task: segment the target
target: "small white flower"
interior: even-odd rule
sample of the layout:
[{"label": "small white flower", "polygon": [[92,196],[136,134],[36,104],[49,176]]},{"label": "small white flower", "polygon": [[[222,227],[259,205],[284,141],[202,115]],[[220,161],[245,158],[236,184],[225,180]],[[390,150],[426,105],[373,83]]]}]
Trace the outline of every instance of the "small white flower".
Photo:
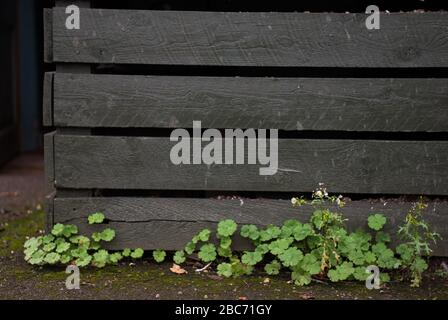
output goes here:
[{"label": "small white flower", "polygon": [[297,204],[298,201],[297,198],[294,197],[292,198],[291,199],[292,206],[293,205]]},{"label": "small white flower", "polygon": [[315,193],[315,196],[320,198],[324,195],[323,194],[321,190],[317,190]]}]

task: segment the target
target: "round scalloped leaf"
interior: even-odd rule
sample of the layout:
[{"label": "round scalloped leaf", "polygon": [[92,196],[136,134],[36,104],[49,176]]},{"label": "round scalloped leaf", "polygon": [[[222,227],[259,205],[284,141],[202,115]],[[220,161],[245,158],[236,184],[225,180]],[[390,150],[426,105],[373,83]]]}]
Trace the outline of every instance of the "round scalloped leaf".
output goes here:
[{"label": "round scalloped leaf", "polygon": [[122,255],[125,257],[129,257],[131,253],[132,252],[130,248],[126,248],[122,251]]},{"label": "round scalloped leaf", "polygon": [[296,241],[300,241],[313,234],[313,229],[311,225],[307,223],[303,224],[300,224],[295,227],[293,231],[293,235]]},{"label": "round scalloped leaf", "polygon": [[226,249],[230,248],[232,241],[230,237],[222,237],[220,240],[220,247],[224,249]]},{"label": "round scalloped leaf", "polygon": [[389,234],[382,231],[379,231],[375,236],[375,241],[378,242],[390,242],[391,240],[390,236]]},{"label": "round scalloped leaf", "polygon": [[65,226],[63,225],[64,224],[58,223],[54,225],[51,232],[54,236],[57,236],[62,235]]},{"label": "round scalloped leaf", "polygon": [[93,255],[93,263],[96,267],[100,268],[104,267],[107,263],[108,262],[109,254],[107,250],[101,249]]},{"label": "round scalloped leaf", "polygon": [[315,255],[311,253],[307,253],[303,258],[300,263],[300,267],[305,271],[311,275],[319,274],[321,271],[321,263]]},{"label": "round scalloped leaf", "polygon": [[368,226],[372,229],[377,231],[381,230],[386,222],[386,218],[381,214],[375,214],[368,217]]},{"label": "round scalloped leaf", "polygon": [[32,248],[36,249],[41,245],[43,241],[42,242],[42,237],[33,237],[29,239],[24,243],[24,247],[27,248]]},{"label": "round scalloped leaf", "polygon": [[92,256],[91,256],[87,254],[81,256],[75,260],[75,264],[79,267],[84,267],[90,264],[92,260]]},{"label": "round scalloped leaf", "polygon": [[243,225],[240,232],[241,236],[245,238],[248,238],[254,241],[258,239],[260,235],[260,233],[258,229],[255,225]]},{"label": "round scalloped leaf", "polygon": [[74,225],[65,225],[63,231],[62,230],[62,235],[67,238],[78,233],[78,227]]},{"label": "round scalloped leaf", "polygon": [[191,241],[192,242],[187,243],[184,249],[187,254],[190,255],[194,253],[192,252],[194,252],[196,248],[196,244],[195,243]]},{"label": "round scalloped leaf", "polygon": [[92,235],[92,239],[96,242],[98,242],[102,240],[102,237],[101,232],[94,232]]},{"label": "round scalloped leaf", "polygon": [[52,242],[56,239],[55,238],[52,234],[48,234],[42,237],[42,242],[43,244],[47,244]]},{"label": "round scalloped leaf", "polygon": [[266,229],[260,231],[260,240],[263,241],[267,241],[278,238],[279,237],[281,233],[281,229],[279,227],[272,225],[270,225],[266,227]]},{"label": "round scalloped leaf", "polygon": [[281,264],[277,260],[273,260],[272,262],[265,265],[264,269],[267,274],[271,275],[275,275],[279,274],[281,268]]},{"label": "round scalloped leaf", "polygon": [[56,252],[58,253],[62,253],[67,251],[70,247],[70,243],[64,241],[64,242],[59,243],[56,248]]},{"label": "round scalloped leaf", "polygon": [[291,273],[292,280],[293,280],[295,285],[299,286],[303,286],[307,285],[311,283],[311,275],[303,272],[295,271]]},{"label": "round scalloped leaf", "polygon": [[217,266],[217,271],[218,275],[226,277],[231,277],[233,273],[232,269],[232,265],[229,263],[222,263]]},{"label": "round scalloped leaf", "polygon": [[285,267],[291,267],[295,266],[302,260],[303,256],[302,252],[298,249],[295,247],[290,247],[281,254],[280,253],[279,258]]},{"label": "round scalloped leaf", "polygon": [[[99,250],[101,247],[100,243],[96,241],[91,241],[89,246],[88,249],[93,250]],[[81,246],[84,248],[85,248],[85,246]]]},{"label": "round scalloped leaf", "polygon": [[144,254],[144,250],[142,248],[138,248],[134,250],[130,255],[133,259],[137,259],[142,258],[143,254]]},{"label": "round scalloped leaf", "polygon": [[80,247],[82,248],[89,249],[90,245],[90,240],[88,237],[80,235],[78,235],[70,237],[69,241],[74,244],[76,244]]},{"label": "round scalloped leaf", "polygon": [[70,252],[73,257],[79,257],[83,256],[87,254],[87,249],[83,248],[79,248],[79,247],[77,248],[70,251]]},{"label": "round scalloped leaf", "polygon": [[60,259],[60,255],[58,253],[50,252],[52,253],[48,253],[44,258],[44,262],[48,263],[49,264],[56,264]]},{"label": "round scalloped leaf", "polygon": [[110,262],[115,264],[119,262],[123,257],[121,253],[120,252],[116,252],[109,255],[109,260]]},{"label": "round scalloped leaf", "polygon": [[197,236],[199,240],[203,242],[207,242],[209,239],[211,232],[209,229],[204,229],[198,233]]},{"label": "round scalloped leaf", "polygon": [[237,229],[237,225],[235,221],[231,219],[225,219],[227,220],[223,220],[218,223],[217,232],[219,237],[229,237],[233,235]]},{"label": "round scalloped leaf", "polygon": [[215,260],[217,255],[215,246],[212,244],[204,244],[200,249],[199,253],[198,254],[199,258],[204,262],[210,262]]},{"label": "round scalloped leaf", "polygon": [[42,249],[46,252],[50,252],[54,250],[56,246],[56,244],[54,243],[49,243],[45,245],[44,245]]},{"label": "round scalloped leaf", "polygon": [[339,265],[334,269],[329,270],[327,274],[329,279],[333,282],[335,282],[345,280],[355,272],[355,268],[354,268],[352,263],[350,262],[343,262],[343,263]]},{"label": "round scalloped leaf", "polygon": [[354,273],[353,271],[353,276],[356,280],[361,281],[365,281],[370,274],[371,276],[371,273],[367,270],[365,266],[359,266],[361,267],[356,267]]},{"label": "round scalloped leaf", "polygon": [[289,237],[287,238],[278,239],[274,241],[273,241],[269,244],[269,248],[270,252],[274,255],[279,255],[283,253],[290,245],[293,241],[293,238]]},{"label": "round scalloped leaf", "polygon": [[185,262],[186,259],[185,254],[183,250],[179,250],[181,251],[176,251],[173,257],[173,261],[177,264],[179,265]]},{"label": "round scalloped leaf", "polygon": [[269,252],[269,245],[267,244],[261,244],[259,245],[255,248],[256,253],[257,252],[259,252],[264,255],[265,254],[268,252]]},{"label": "round scalloped leaf", "polygon": [[62,264],[66,264],[70,262],[71,260],[71,256],[67,254],[62,254],[60,260],[60,261]]},{"label": "round scalloped leaf", "polygon": [[156,250],[154,251],[153,252],[153,257],[156,262],[159,263],[163,262],[166,256],[166,252],[162,250]]},{"label": "round scalloped leaf", "polygon": [[298,220],[290,219],[288,220],[286,220],[281,228],[281,236],[284,237],[289,237],[293,235],[294,230],[297,226],[301,224]]},{"label": "round scalloped leaf", "polygon": [[110,228],[107,228],[101,232],[100,236],[101,240],[108,242],[112,241],[115,237],[115,232],[114,230]]},{"label": "round scalloped leaf", "polygon": [[105,218],[104,214],[99,212],[92,214],[88,216],[88,223],[91,224],[99,224],[103,222]]},{"label": "round scalloped leaf", "polygon": [[256,251],[252,252],[246,252],[242,255],[241,259],[242,263],[247,264],[245,265],[253,266],[255,265],[263,259],[263,255],[259,252]]},{"label": "round scalloped leaf", "polygon": [[28,262],[33,265],[38,265],[42,264],[44,260],[43,260],[45,256],[45,252],[42,250],[38,250],[32,254],[31,257]]}]

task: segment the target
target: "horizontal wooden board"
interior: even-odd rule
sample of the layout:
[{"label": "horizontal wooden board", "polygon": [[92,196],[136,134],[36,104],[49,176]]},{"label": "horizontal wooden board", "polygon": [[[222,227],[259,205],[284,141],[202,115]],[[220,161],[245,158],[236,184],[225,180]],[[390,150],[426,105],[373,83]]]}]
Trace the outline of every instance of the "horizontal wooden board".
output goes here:
[{"label": "horizontal wooden board", "polygon": [[252,66],[347,67],[448,67],[448,12],[381,14],[380,30],[367,30],[365,23],[367,14],[321,13],[259,13],[172,11],[158,11],[81,9],[81,29],[69,31],[65,26],[67,15],[64,8],[54,8],[53,13],[53,58],[55,62],[191,65]]},{"label": "horizontal wooden board", "polygon": [[56,183],[57,187],[74,188],[195,190],[288,191],[311,191],[322,181],[334,192],[353,193],[426,194],[448,195],[448,141],[392,141],[280,139],[278,143],[278,172],[274,175],[260,175],[259,169],[267,165],[247,164],[219,165],[213,164],[208,166],[204,164],[174,165],[170,159],[170,150],[177,142],[171,142],[168,137],[133,137],[56,135],[54,140],[55,148],[55,169]]},{"label": "horizontal wooden board", "polygon": [[43,126],[53,126],[53,103],[54,99],[53,94],[53,86],[54,72],[47,72],[44,74],[43,85],[43,99],[42,108]]},{"label": "horizontal wooden board", "polygon": [[[312,212],[312,208],[308,206],[293,208],[289,200],[257,199],[222,199],[170,198],[115,197],[107,198],[58,198],[54,199],[54,216],[55,222],[66,223],[74,223],[80,226],[82,231],[89,233],[105,226],[90,226],[85,223],[89,214],[98,211],[105,213],[109,225],[117,230],[117,238],[111,244],[110,248],[119,249],[127,247],[141,247],[147,249],[154,249],[161,248],[173,250],[182,248],[192,237],[194,233],[205,227],[215,228],[217,222],[223,219],[231,218],[240,224],[255,224],[259,226],[265,226],[269,224],[281,225],[286,219],[298,219],[302,221],[307,221]],[[347,226],[352,230],[359,228],[367,228],[366,220],[369,215],[375,213],[382,213],[389,219],[384,230],[396,236],[397,227],[402,223],[411,203],[390,199],[381,201],[349,201],[345,207],[339,210],[348,219]],[[442,235],[443,239],[434,247],[436,255],[448,256],[448,204],[444,202],[430,202],[424,216],[433,228]],[[241,249],[248,248],[247,242],[236,236],[236,248]]]},{"label": "horizontal wooden board", "polygon": [[45,169],[46,185],[48,190],[52,190],[54,188],[55,178],[54,155],[54,140],[55,132],[51,132],[44,134],[44,151]]},{"label": "horizontal wooden board", "polygon": [[191,127],[194,120],[201,121],[203,127],[214,128],[273,128],[287,130],[336,130],[359,131],[448,131],[448,79],[362,79],[282,78],[201,77],[62,74],[56,73],[54,87],[54,117],[56,126],[91,127]]},{"label": "horizontal wooden board", "polygon": [[52,33],[53,35],[52,28],[53,24],[52,19],[52,9],[44,8],[43,11],[43,35],[44,39],[43,56],[44,62],[49,63],[53,62],[53,58],[52,56],[53,52],[52,43],[53,43],[52,38]]},{"label": "horizontal wooden board", "polygon": [[46,233],[50,233],[52,228],[55,223],[54,222],[54,215],[53,217],[54,209],[54,201],[56,193],[57,192],[53,190],[52,192],[45,197],[44,202],[45,222],[45,229]]}]

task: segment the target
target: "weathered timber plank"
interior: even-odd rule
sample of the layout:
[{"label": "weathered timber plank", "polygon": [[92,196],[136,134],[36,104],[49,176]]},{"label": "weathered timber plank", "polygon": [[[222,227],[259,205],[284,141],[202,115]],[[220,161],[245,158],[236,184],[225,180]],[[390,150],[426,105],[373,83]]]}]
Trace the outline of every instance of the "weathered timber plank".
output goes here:
[{"label": "weathered timber plank", "polygon": [[43,50],[43,54],[44,62],[48,63],[52,63],[53,61],[53,52],[52,35],[53,33],[52,28],[53,24],[52,17],[53,14],[52,9],[44,8],[43,11],[43,27],[44,31],[43,35],[44,43]]},{"label": "weathered timber plank", "polygon": [[65,25],[66,16],[64,8],[54,8],[53,13],[53,59],[58,62],[110,63],[189,65],[260,66],[352,67],[448,67],[448,13],[443,12],[423,13],[397,13],[381,15],[381,30],[367,30],[365,24],[366,14],[322,13],[258,13],[171,11],[158,11],[81,9],[82,25],[79,30],[66,30]]},{"label": "weathered timber plank", "polygon": [[48,190],[53,190],[55,185],[55,165],[54,161],[55,156],[54,151],[54,143],[55,131],[44,134],[44,162],[46,182]]},{"label": "weathered timber plank", "polygon": [[46,126],[53,126],[53,84],[54,72],[47,72],[44,74],[43,93],[43,125]]},{"label": "weathered timber plank", "polygon": [[188,190],[300,191],[310,191],[323,181],[333,192],[353,193],[428,194],[448,195],[448,142],[440,141],[311,140],[280,139],[278,143],[278,171],[275,175],[267,176],[259,175],[260,164],[248,165],[173,165],[170,159],[170,150],[177,143],[169,141],[169,137],[119,137],[55,135],[55,162],[57,187],[69,188],[141,189]]},{"label": "weathered timber plank", "polygon": [[[294,209],[289,200],[255,199],[222,199],[169,198],[113,197],[110,198],[56,198],[54,202],[54,215],[55,223],[74,223],[80,226],[82,230],[89,233],[105,226],[88,226],[85,222],[89,214],[93,212],[104,212],[108,221],[108,225],[117,229],[117,238],[112,242],[111,247],[117,249],[127,247],[141,247],[148,249],[164,248],[173,250],[182,248],[184,244],[190,240],[194,233],[205,227],[215,228],[217,222],[230,217],[240,224],[255,224],[259,226],[264,226],[271,224],[279,225],[288,219],[298,219],[306,222],[313,211],[309,205]],[[412,203],[408,202],[389,199],[383,201],[349,201],[345,207],[338,210],[348,219],[347,225],[351,231],[357,228],[367,228],[366,220],[369,215],[375,213],[382,213],[389,219],[384,230],[395,236],[398,226],[403,223],[405,215]],[[428,203],[428,207],[425,212],[424,217],[443,238],[435,248],[435,255],[448,256],[448,202],[433,201]],[[237,248],[242,249],[248,248],[246,243],[240,239],[236,241]]]},{"label": "weathered timber plank", "polygon": [[45,219],[45,223],[46,233],[50,233],[54,224],[54,201],[56,193],[56,191],[52,191],[50,194],[45,197],[44,203]]},{"label": "weathered timber plank", "polygon": [[448,131],[448,79],[365,79],[269,78],[148,76],[60,74],[55,75],[54,110],[55,125],[82,127],[191,127],[193,120],[200,120],[204,128],[275,128],[287,130],[336,130],[359,131]]}]

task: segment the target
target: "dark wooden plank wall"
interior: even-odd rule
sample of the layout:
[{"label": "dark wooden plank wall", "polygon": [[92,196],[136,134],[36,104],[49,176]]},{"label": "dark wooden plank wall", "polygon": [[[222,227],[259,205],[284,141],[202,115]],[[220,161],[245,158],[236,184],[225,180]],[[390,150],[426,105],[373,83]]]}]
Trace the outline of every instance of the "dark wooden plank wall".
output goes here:
[{"label": "dark wooden plank wall", "polygon": [[[289,200],[249,199],[221,200],[210,198],[143,196],[128,196],[136,189],[156,192],[162,190],[194,190],[199,195],[202,191],[309,192],[324,181],[331,190],[338,193],[448,195],[448,141],[441,138],[448,130],[448,82],[446,78],[432,78],[432,71],[448,67],[448,13],[440,12],[382,14],[380,33],[365,29],[366,14],[319,13],[228,13],[89,9],[89,1],[74,1],[81,6],[81,30],[65,29],[65,8],[45,10],[45,61],[56,63],[56,72],[45,76],[44,125],[57,127],[57,132],[46,136],[46,166],[49,183],[58,191],[48,197],[48,227],[57,222],[76,223],[82,231],[91,232],[99,227],[85,224],[88,213],[103,211],[119,237],[110,245],[112,249],[131,247],[179,249],[201,228],[215,226],[220,219],[231,217],[240,223],[277,224],[288,218],[308,219],[311,208],[292,208]],[[153,128],[192,127],[192,120],[200,120],[204,128],[275,128],[288,131],[327,132],[351,132],[351,139],[281,138],[279,142],[279,172],[273,176],[259,176],[260,165],[209,166],[197,165],[177,167],[170,162],[169,153],[172,144],[168,138],[150,136]],[[218,73],[205,76],[160,75],[156,76],[90,74],[91,66],[98,63],[119,64],[125,71],[128,64],[208,66],[356,68],[422,70],[426,78],[330,78],[322,68],[320,78],[300,77],[225,77]],[[364,227],[369,213],[383,212],[389,219],[388,231],[394,233],[411,203],[389,200],[373,202],[364,200],[349,202],[344,211],[350,228]],[[426,219],[448,240],[448,203],[444,201],[430,201]],[[394,133],[389,140],[369,140],[359,133]],[[443,240],[434,253],[448,257],[448,241]],[[110,189],[123,196],[111,197],[94,196]],[[411,139],[416,132],[426,133],[427,141]],[[404,132],[410,135],[410,140],[394,139]],[[237,238],[237,248],[247,248],[247,243]],[[57,6],[65,6],[69,2],[57,1]],[[147,136],[131,136],[142,132]]]},{"label": "dark wooden plank wall", "polygon": [[[278,225],[288,219],[308,219],[313,209],[308,206],[293,208],[289,200],[259,199],[211,199],[171,198],[114,197],[104,198],[57,198],[54,203],[56,221],[67,223],[76,223],[87,232],[92,232],[104,226],[88,226],[86,222],[88,213],[98,210],[106,212],[109,224],[118,229],[116,240],[111,243],[111,248],[118,248],[137,244],[145,249],[164,248],[176,250],[182,248],[184,244],[190,240],[192,232],[198,231],[204,227],[215,227],[216,223],[223,219],[231,218],[240,224],[255,224],[259,226],[264,226],[271,223]],[[347,226],[353,230],[359,227],[366,227],[366,215],[380,212],[386,215],[389,222],[385,230],[395,238],[397,226],[404,221],[405,215],[411,204],[407,202],[394,200],[390,201],[349,201],[342,211],[347,219]],[[448,226],[446,222],[447,202],[429,202],[426,218],[442,236],[443,240],[435,253],[439,255],[448,255]],[[247,243],[241,240],[237,241],[238,248],[247,248]],[[136,230],[135,225],[140,225]],[[151,235],[153,232],[157,237]]]},{"label": "dark wooden plank wall", "polygon": [[53,12],[53,59],[57,62],[113,63],[185,65],[267,66],[346,67],[448,67],[448,13],[397,13],[381,15],[381,32],[373,32],[365,27],[366,14],[322,13],[246,13],[153,11],[82,9],[83,27],[79,30],[66,30],[65,25],[65,10],[57,7]]},{"label": "dark wooden plank wall", "polygon": [[162,128],[191,127],[193,120],[201,120],[204,128],[276,128],[282,130],[332,130],[355,131],[412,131],[431,132],[446,131],[448,127],[448,79],[424,79],[346,78],[342,79],[328,78],[291,78],[225,77],[160,76],[90,75],[56,74],[54,93],[54,120],[56,126],[89,127],[158,127]]},{"label": "dark wooden plank wall", "polygon": [[441,141],[427,142],[356,140],[330,140],[280,139],[278,145],[279,162],[277,174],[268,176],[259,175],[260,164],[228,165],[209,165],[204,164],[174,165],[170,159],[170,150],[177,143],[170,141],[169,137],[119,137],[55,135],[55,156],[56,186],[66,188],[136,189],[219,190],[244,191],[311,191],[321,182],[325,182],[332,192],[355,193],[417,194],[433,194],[448,195],[448,142]]}]

